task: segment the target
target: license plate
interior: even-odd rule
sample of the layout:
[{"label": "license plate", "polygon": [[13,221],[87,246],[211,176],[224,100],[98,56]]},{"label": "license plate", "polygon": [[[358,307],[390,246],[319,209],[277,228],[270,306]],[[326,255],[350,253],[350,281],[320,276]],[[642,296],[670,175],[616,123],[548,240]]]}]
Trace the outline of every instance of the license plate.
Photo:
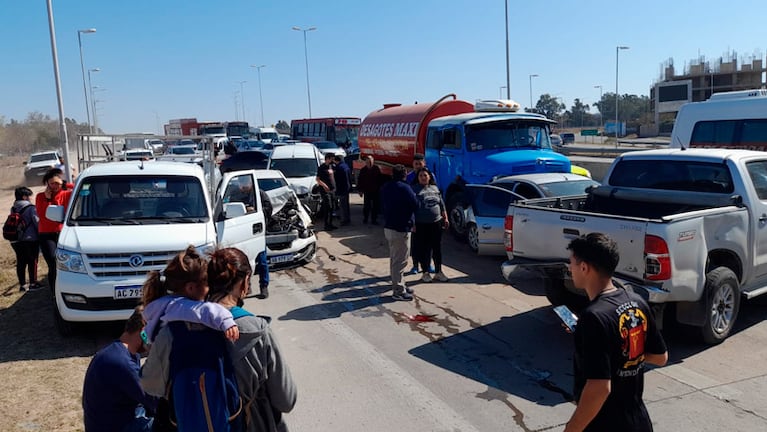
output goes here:
[{"label": "license plate", "polygon": [[283,255],[275,256],[269,258],[269,263],[271,264],[275,264],[288,262],[292,260],[293,256],[293,254],[287,254]]},{"label": "license plate", "polygon": [[114,299],[119,299],[142,298],[142,285],[133,285],[131,286],[115,286]]}]

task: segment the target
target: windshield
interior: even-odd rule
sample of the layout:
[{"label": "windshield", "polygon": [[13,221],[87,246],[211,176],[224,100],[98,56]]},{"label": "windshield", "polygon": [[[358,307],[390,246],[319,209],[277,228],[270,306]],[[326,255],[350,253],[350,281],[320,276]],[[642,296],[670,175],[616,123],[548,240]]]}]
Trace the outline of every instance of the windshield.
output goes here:
[{"label": "windshield", "polygon": [[273,159],[270,164],[269,168],[281,171],[286,178],[295,178],[315,176],[317,175],[318,167],[318,162],[314,159]]},{"label": "windshield", "polygon": [[212,135],[216,134],[220,135],[225,134],[225,130],[223,126],[203,126],[200,131],[200,135]]},{"label": "windshield", "polygon": [[33,162],[50,161],[54,161],[58,162],[58,158],[56,154],[54,153],[45,153],[43,154],[32,155],[31,154],[29,163]]},{"label": "windshield", "polygon": [[551,149],[548,126],[546,123],[514,120],[510,121],[484,123],[466,126],[466,143],[468,151],[478,151],[496,149],[520,149],[524,148]]},{"label": "windshield", "polygon": [[574,195],[577,195],[585,193],[588,187],[600,185],[597,181],[586,179],[582,180],[557,182],[538,184],[545,196],[550,197]]},{"label": "windshield", "polygon": [[191,147],[178,147],[178,146],[170,149],[170,153],[172,154],[183,155],[190,155],[195,154],[195,149]]},{"label": "windshield", "polygon": [[277,140],[279,135],[275,132],[262,132],[260,133],[259,134],[259,138],[262,139]]},{"label": "windshield", "polygon": [[339,147],[347,147],[357,142],[360,126],[335,126],[335,141]]},{"label": "windshield", "polygon": [[74,195],[71,215],[68,223],[82,225],[127,224],[165,224],[173,222],[203,222],[208,220],[208,212],[202,185],[196,177],[168,176],[115,176],[89,177],[84,180]]}]

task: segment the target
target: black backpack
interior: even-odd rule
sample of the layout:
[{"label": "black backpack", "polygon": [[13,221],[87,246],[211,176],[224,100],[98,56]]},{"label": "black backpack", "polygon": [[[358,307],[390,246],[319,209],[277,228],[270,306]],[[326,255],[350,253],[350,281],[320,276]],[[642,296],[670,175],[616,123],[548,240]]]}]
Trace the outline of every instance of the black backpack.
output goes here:
[{"label": "black backpack", "polygon": [[9,241],[17,241],[20,239],[27,227],[27,223],[23,220],[22,215],[27,208],[32,206],[32,204],[28,204],[23,207],[17,212],[12,208],[3,226],[3,238]]},{"label": "black backpack", "polygon": [[237,432],[243,430],[243,403],[238,390],[234,368],[227,348],[228,342],[222,332],[197,324],[181,321],[167,323],[173,337],[170,358],[168,401],[170,421],[180,432]]}]

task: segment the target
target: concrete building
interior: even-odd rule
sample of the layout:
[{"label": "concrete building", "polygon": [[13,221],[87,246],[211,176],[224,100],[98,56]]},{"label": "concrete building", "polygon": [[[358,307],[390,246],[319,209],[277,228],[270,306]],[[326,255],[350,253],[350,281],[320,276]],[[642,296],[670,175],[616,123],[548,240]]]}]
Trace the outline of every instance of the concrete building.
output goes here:
[{"label": "concrete building", "polygon": [[674,64],[673,59],[669,59],[661,65],[661,72],[659,78],[650,90],[651,109],[654,114],[654,121],[660,135],[670,134],[676,114],[683,103],[707,100],[714,93],[764,88],[767,81],[767,69],[761,53],[750,56],[738,58],[737,53],[733,51],[713,61],[708,61],[704,56],[700,56],[686,64],[678,76]]}]

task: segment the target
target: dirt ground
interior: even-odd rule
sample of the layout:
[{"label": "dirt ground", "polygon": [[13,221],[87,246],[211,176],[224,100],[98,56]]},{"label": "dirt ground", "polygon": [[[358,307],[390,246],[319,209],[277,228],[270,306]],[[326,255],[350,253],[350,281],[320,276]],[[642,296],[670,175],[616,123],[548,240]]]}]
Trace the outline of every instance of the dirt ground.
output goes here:
[{"label": "dirt ground", "polygon": [[[71,338],[62,338],[56,331],[53,316],[52,292],[47,289],[30,292],[20,292],[15,272],[15,256],[8,241],[0,239],[0,375],[3,381],[0,393],[0,431],[83,431],[81,397],[83,378],[91,357],[99,348],[118,336],[121,330],[120,325],[93,326]],[[23,182],[23,165],[21,159],[4,157],[0,162],[0,214],[4,220],[13,202],[13,190]],[[40,280],[46,283],[47,268],[41,255],[38,276]],[[42,191],[42,186],[30,186],[35,192]]]}]

